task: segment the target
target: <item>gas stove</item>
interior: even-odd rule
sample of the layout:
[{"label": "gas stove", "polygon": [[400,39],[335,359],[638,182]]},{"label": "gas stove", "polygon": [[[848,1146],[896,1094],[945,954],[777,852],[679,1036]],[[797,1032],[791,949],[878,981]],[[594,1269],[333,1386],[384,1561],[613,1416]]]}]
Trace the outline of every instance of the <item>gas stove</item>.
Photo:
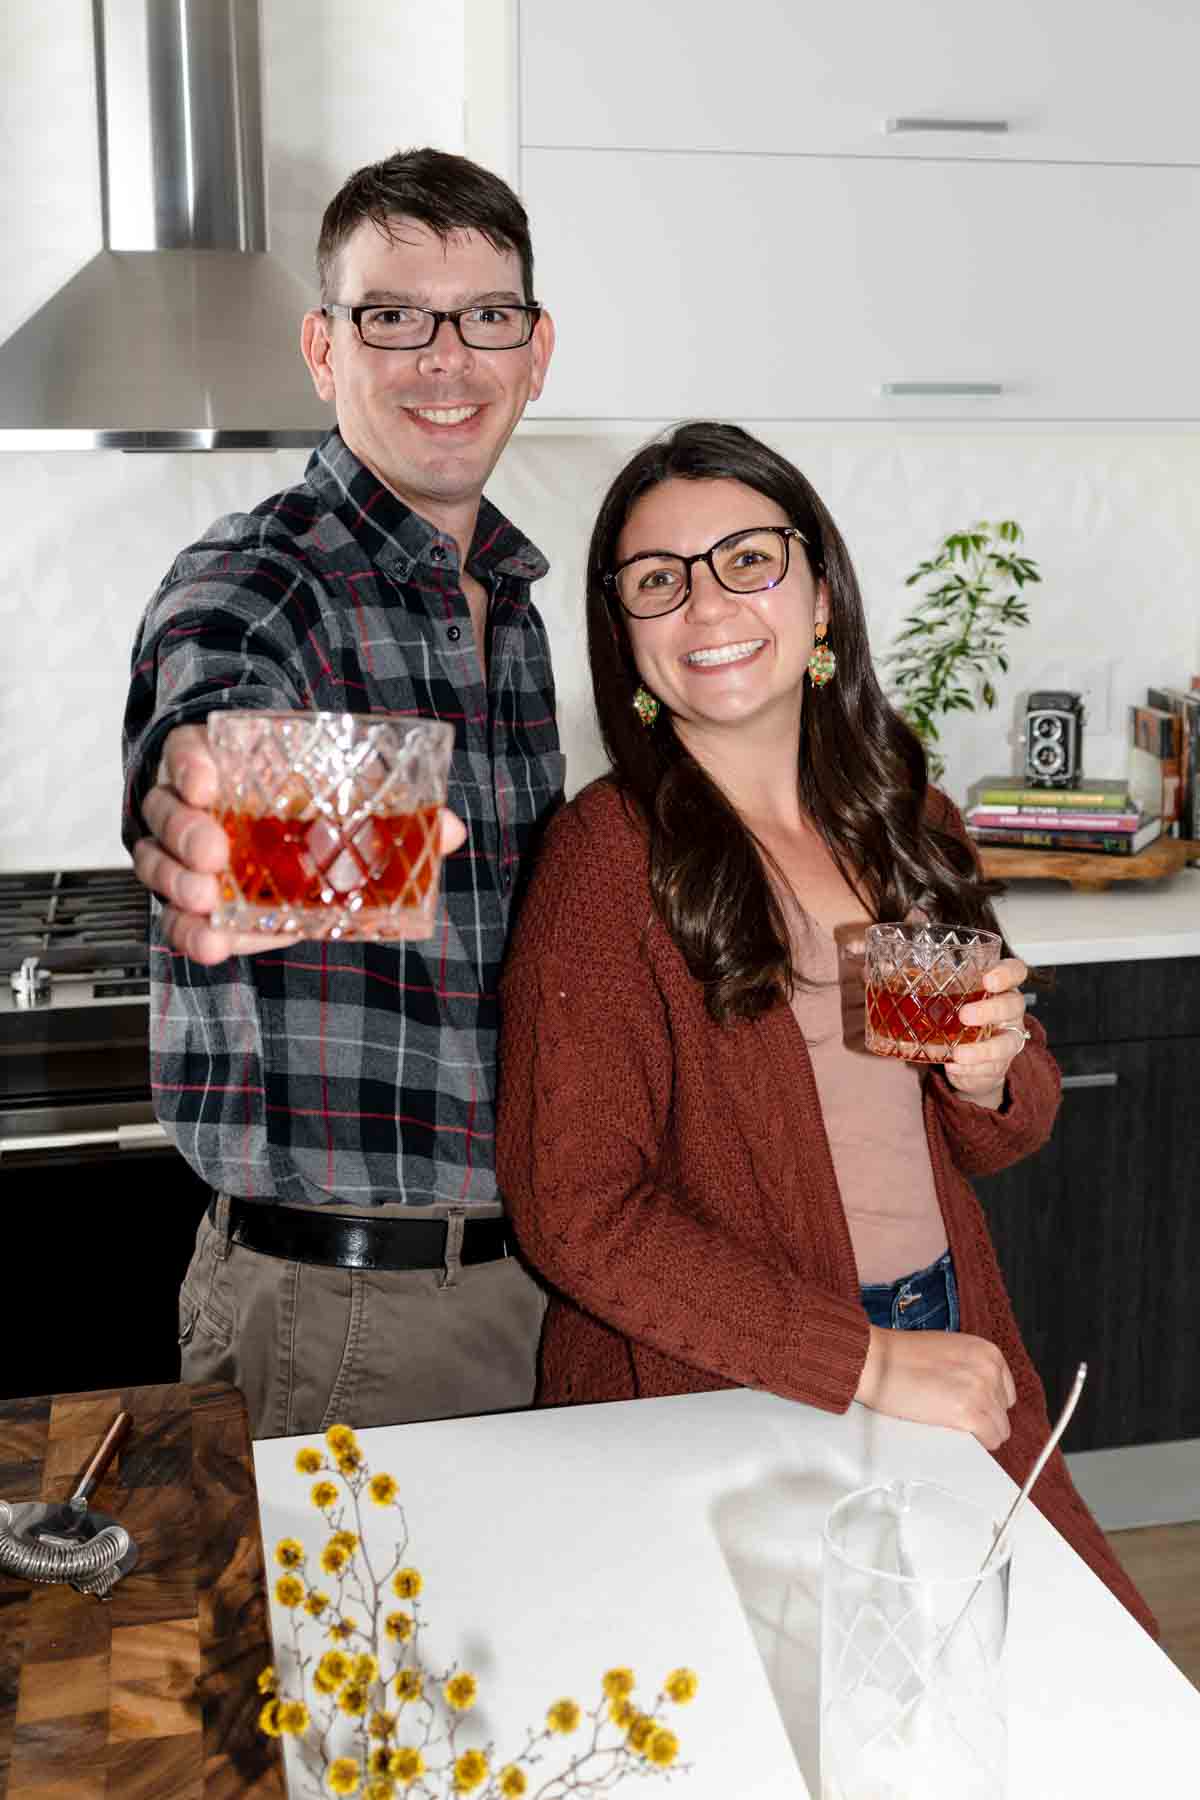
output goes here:
[{"label": "gas stove", "polygon": [[165,1142],[150,1102],[148,1035],[148,952],[149,898],[131,868],[0,875],[0,1157],[11,1168],[14,1155],[111,1145],[121,1148]]},{"label": "gas stove", "polygon": [[149,989],[147,958],[149,897],[131,869],[117,868],[33,874],[0,874],[0,1015],[70,1007],[147,1003]]}]

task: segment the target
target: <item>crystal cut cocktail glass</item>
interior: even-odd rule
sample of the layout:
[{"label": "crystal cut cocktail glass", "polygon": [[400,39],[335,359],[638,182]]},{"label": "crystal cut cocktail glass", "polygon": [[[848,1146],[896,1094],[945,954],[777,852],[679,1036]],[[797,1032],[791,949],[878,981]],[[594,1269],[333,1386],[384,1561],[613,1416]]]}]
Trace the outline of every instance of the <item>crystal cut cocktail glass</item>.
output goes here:
[{"label": "crystal cut cocktail glass", "polygon": [[978,1572],[993,1544],[996,1524],[982,1508],[931,1483],[899,1481],[852,1493],[833,1508],[826,1523],[823,1548],[820,1723],[822,1800],[1005,1800],[1007,1760],[1007,1721],[1003,1661],[1008,1615],[1009,1557],[1007,1549],[980,1580]]},{"label": "crystal cut cocktail glass", "polygon": [[865,1047],[872,1053],[927,1064],[945,1063],[958,1045],[990,1038],[992,1025],[964,1025],[959,1014],[963,1005],[986,998],[982,977],[999,962],[1003,944],[996,933],[959,926],[925,923],[871,925],[865,931]]},{"label": "crystal cut cocktail glass", "polygon": [[217,927],[356,940],[427,937],[433,932],[441,865],[441,819],[455,730],[448,723],[384,714],[272,712],[230,709],[208,715],[208,742],[217,767],[219,790],[212,812],[230,839],[229,865],[220,877],[222,898],[211,920]]}]

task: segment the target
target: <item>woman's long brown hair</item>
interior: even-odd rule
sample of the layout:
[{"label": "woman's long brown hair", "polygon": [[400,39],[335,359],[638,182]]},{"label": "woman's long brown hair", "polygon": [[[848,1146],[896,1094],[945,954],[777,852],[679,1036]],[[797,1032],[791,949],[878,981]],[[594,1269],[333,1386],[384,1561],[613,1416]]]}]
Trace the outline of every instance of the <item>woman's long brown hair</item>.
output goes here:
[{"label": "woman's long brown hair", "polygon": [[787,923],[760,846],[733,805],[677,738],[665,706],[653,728],[645,729],[631,705],[639,681],[623,612],[604,578],[615,567],[617,543],[633,505],[650,489],[669,479],[737,481],[775,502],[803,534],[812,576],[826,579],[830,602],[829,642],[837,657],[836,677],[822,690],[806,680],[797,775],[801,803],[822,833],[840,869],[875,920],[900,921],[918,904],[933,918],[998,931],[990,899],[998,887],[981,879],[969,845],[928,817],[926,760],[919,740],[885,699],[872,666],[860,591],[845,544],[828,510],[802,474],[770,448],[733,424],[687,423],[641,449],[614,480],[602,504],[590,542],[587,571],[588,655],[601,734],[617,783],[635,801],[649,828],[651,889],[656,907],[695,978],[704,985],[709,1011],[718,1022],[759,1016],[803,980],[793,966]]}]

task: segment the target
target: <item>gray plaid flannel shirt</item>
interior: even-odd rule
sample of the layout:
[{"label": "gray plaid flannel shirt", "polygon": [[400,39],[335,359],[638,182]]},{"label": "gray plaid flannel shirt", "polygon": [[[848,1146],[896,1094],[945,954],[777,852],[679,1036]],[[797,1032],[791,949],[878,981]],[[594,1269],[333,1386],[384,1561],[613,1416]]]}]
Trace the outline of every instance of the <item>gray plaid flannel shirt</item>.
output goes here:
[{"label": "gray plaid flannel shirt", "polygon": [[545,558],[485,500],[466,567],[490,592],[490,652],[485,685],[452,543],[384,488],[333,432],[313,453],[303,481],[250,512],[223,518],[178,558],[149,605],[136,639],[125,727],[125,842],[144,834],[140,809],[168,731],[222,707],[401,712],[453,722],[456,731],[448,802],[468,825],[468,844],[446,862],[435,937],[426,943],[396,944],[307,943],[206,968],[172,952],[151,925],[151,1079],[157,1114],[192,1167],[215,1188],[243,1196],[301,1203],[495,1205],[494,1118],[498,975],[512,911],[534,842],[561,797],[563,776],[547,638],[528,589],[546,570]]}]

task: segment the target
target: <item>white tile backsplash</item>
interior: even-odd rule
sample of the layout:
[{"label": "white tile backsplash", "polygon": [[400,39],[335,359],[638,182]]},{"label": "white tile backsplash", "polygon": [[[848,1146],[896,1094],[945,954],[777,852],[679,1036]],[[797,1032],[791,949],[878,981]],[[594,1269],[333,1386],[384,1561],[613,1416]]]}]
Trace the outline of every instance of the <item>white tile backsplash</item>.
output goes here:
[{"label": "white tile backsplash", "polygon": [[[1151,682],[1184,683],[1200,668],[1200,517],[1193,498],[1200,489],[1200,434],[928,432],[868,427],[823,430],[779,424],[759,431],[804,471],[830,507],[855,559],[876,655],[885,652],[915,596],[903,579],[946,533],[982,518],[1015,517],[1026,530],[1026,548],[1038,563],[1044,580],[1029,590],[1031,625],[1011,635],[1011,674],[1000,681],[1000,705],[991,713],[958,716],[946,726],[947,787],[960,800],[973,776],[1015,767],[1015,741],[1028,690],[1065,679],[1083,658],[1113,663],[1112,732],[1085,731],[1085,767],[1095,776],[1125,773],[1127,708]],[[570,788],[599,772],[603,761],[595,737],[583,639],[582,590],[587,538],[605,485],[644,434],[518,437],[493,479],[492,496],[535,535],[555,565],[538,598],[553,639]]]},{"label": "white tile backsplash", "polygon": [[[902,578],[945,532],[984,516],[1017,516],[1045,579],[1031,594],[1032,627],[1012,636],[1012,670],[995,713],[959,718],[947,732],[950,791],[960,798],[971,776],[1011,766],[1010,739],[1025,691],[1066,674],[1080,656],[1115,664],[1113,734],[1085,733],[1087,768],[1095,775],[1123,772],[1125,707],[1151,682],[1185,682],[1200,662],[1200,437],[1187,434],[983,434],[824,431],[782,426],[766,434],[814,480],[846,536],[859,571],[876,651],[884,650],[912,599]],[[143,606],[177,551],[221,513],[246,507],[299,477],[305,454],[128,455],[98,452],[0,456],[0,745],[0,870],[119,861],[120,729],[132,638]],[[518,435],[503,460],[489,492],[548,553],[554,568],[537,595],[553,641],[569,785],[572,790],[601,770],[586,668],[581,587],[587,538],[603,488],[642,435],[597,433],[577,436]]]},{"label": "white tile backsplash", "polygon": [[[949,788],[960,795],[972,774],[1009,766],[1015,711],[1028,688],[1062,678],[1081,654],[1116,664],[1113,735],[1086,737],[1089,771],[1118,774],[1124,762],[1123,707],[1151,681],[1183,681],[1200,665],[1200,434],[1190,432],[778,427],[764,432],[809,475],[843,528],[859,570],[876,650],[885,649],[909,601],[902,578],[945,532],[981,517],[1017,516],[1046,580],[1032,595],[1033,627],[1012,639],[1013,667],[997,713],[958,720],[948,732]],[[0,453],[0,870],[119,860],[119,737],[132,637],[143,606],[176,552],[224,512],[252,505],[298,476],[303,453],[170,455]],[[400,146],[430,141],[452,151],[464,145],[465,21],[481,0],[446,0],[414,12],[386,0],[357,0],[352,25],[332,0],[264,0],[261,8],[269,217],[274,249],[306,279],[321,208],[349,169]],[[0,222],[7,246],[0,335],[7,335],[53,287],[99,247],[96,132],[92,103],[91,9],[86,0],[42,0],[37,8],[0,7]],[[502,461],[491,494],[547,551],[555,567],[538,596],[554,645],[569,784],[573,789],[601,769],[587,678],[581,595],[586,540],[603,487],[645,434],[581,428],[575,436],[520,434]]]}]

